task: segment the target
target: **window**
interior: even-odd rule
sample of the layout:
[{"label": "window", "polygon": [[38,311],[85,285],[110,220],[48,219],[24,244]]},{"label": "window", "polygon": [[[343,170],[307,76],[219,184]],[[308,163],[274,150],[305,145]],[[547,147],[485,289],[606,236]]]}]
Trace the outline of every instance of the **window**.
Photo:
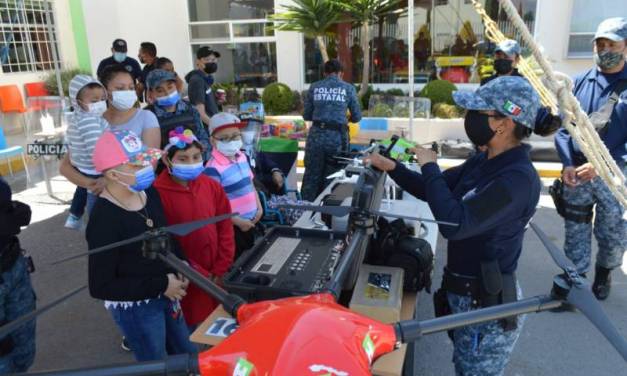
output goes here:
[{"label": "window", "polygon": [[591,41],[600,22],[607,18],[616,17],[627,14],[627,2],[624,0],[605,0],[601,1],[595,0],[574,0],[571,21],[568,48],[568,57],[575,58],[587,58],[591,57],[593,53]]},{"label": "window", "polygon": [[[268,84],[277,81],[276,46],[273,42],[259,43],[219,44],[212,45],[213,49],[220,53],[221,56],[218,63],[218,70],[215,75],[215,81],[221,83],[234,83],[238,85],[244,85],[248,87],[255,87],[259,88],[264,87]],[[200,45],[194,45],[192,49],[194,56]]]},{"label": "window", "polygon": [[242,84],[255,87],[263,87],[272,82],[276,81],[277,72],[276,63],[276,39],[273,30],[269,27],[273,24],[267,20],[268,16],[274,12],[274,0],[188,0],[190,33],[193,57],[195,60],[195,53],[201,45],[209,45],[214,49],[221,53],[218,72],[216,74],[216,82]]},{"label": "window", "polygon": [[[0,0],[0,61],[3,73],[24,72],[33,72],[49,70],[53,69],[55,64],[53,60],[53,47],[56,51],[58,57],[58,45],[55,22],[52,12],[52,3],[48,0]],[[48,29],[48,23],[52,26],[52,38]]]},{"label": "window", "polygon": [[[476,44],[484,39],[482,21],[471,2],[463,0],[440,1],[430,2],[415,0],[414,23],[415,36],[413,40],[414,50],[415,83],[424,83],[435,77],[450,80],[457,83],[479,82],[480,78],[475,75],[472,68],[477,56],[487,52],[477,50]],[[370,83],[379,84],[408,83],[408,51],[407,20],[406,12],[392,12],[370,27],[369,53],[370,65]],[[339,24],[335,34],[324,38],[330,58],[339,58],[344,67],[344,80],[356,83],[361,82],[364,54],[360,28],[347,24]],[[305,81],[310,83],[322,78],[322,57],[314,39],[305,38]],[[482,4],[504,34],[508,37],[518,39],[514,28],[500,8],[498,0],[481,0]],[[536,0],[515,0],[514,3],[529,29],[534,30]]]}]

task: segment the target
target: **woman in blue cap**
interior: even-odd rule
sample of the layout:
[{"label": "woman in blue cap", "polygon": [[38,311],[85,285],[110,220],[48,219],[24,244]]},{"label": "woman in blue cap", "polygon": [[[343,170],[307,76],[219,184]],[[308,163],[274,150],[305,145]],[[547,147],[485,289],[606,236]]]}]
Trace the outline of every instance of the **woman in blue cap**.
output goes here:
[{"label": "woman in blue cap", "polygon": [[[517,300],[521,293],[516,281],[515,272],[522,248],[525,227],[535,212],[541,189],[540,179],[529,157],[530,146],[520,143],[533,132],[545,136],[553,130],[536,124],[535,119],[540,106],[539,96],[524,78],[511,76],[497,78],[473,92],[454,92],[455,103],[467,110],[464,124],[467,135],[474,144],[485,147],[485,151],[474,155],[461,165],[442,172],[438,166],[435,152],[422,148],[413,150],[422,169],[420,173],[409,170],[402,164],[374,154],[369,159],[373,165],[385,171],[407,192],[428,203],[436,220],[458,223],[458,226],[441,226],[440,231],[448,241],[448,255],[441,288],[433,297],[437,316],[461,312]],[[449,333],[454,343],[453,359],[457,375],[502,375],[521,330],[522,317],[462,327]]]}]

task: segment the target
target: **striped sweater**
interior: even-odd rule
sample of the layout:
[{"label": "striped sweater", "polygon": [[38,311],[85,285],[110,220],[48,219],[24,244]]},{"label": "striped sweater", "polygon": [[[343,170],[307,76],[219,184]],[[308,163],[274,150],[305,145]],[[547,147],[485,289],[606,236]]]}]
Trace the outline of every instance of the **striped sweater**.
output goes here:
[{"label": "striped sweater", "polygon": [[69,95],[75,112],[68,117],[68,127],[66,133],[66,140],[70,154],[70,161],[73,166],[83,173],[93,175],[99,175],[94,166],[92,159],[93,151],[96,143],[105,128],[106,124],[98,117],[85,112],[77,102],[77,96],[82,88],[91,83],[100,83],[93,78],[87,75],[77,75],[71,81],[69,87]]},{"label": "striped sweater", "polygon": [[204,173],[221,184],[226,193],[230,203],[232,212],[238,212],[240,217],[250,220],[254,219],[257,213],[257,204],[256,191],[253,182],[253,174],[245,154],[242,152],[237,153],[234,160],[228,158],[218,151],[214,149],[211,154],[211,158],[206,164]]}]

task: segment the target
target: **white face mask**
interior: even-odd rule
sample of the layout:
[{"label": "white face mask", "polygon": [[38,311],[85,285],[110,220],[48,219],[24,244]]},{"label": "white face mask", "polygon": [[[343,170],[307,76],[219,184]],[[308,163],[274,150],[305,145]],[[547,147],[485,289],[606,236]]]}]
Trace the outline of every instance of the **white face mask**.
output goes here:
[{"label": "white face mask", "polygon": [[100,117],[107,109],[107,106],[106,101],[102,100],[104,101],[100,101],[93,103],[88,104],[88,113],[92,115]]},{"label": "white face mask", "polygon": [[236,140],[232,141],[218,141],[217,144],[217,148],[219,152],[228,157],[232,157],[233,156],[241,149],[242,145],[242,141],[240,140]]},{"label": "white face mask", "polygon": [[112,105],[117,109],[121,111],[126,111],[130,109],[134,106],[137,101],[137,93],[133,90],[120,90],[112,92]]}]

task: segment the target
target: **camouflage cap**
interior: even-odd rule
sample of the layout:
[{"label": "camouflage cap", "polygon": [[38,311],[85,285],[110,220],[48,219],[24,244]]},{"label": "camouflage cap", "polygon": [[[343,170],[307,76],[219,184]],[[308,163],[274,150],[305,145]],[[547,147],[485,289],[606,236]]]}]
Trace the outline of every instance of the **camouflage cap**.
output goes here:
[{"label": "camouflage cap", "polygon": [[511,118],[515,121],[531,129],[534,129],[536,117],[541,105],[539,97],[533,88],[525,78],[517,76],[501,76],[489,82],[474,92],[464,91],[457,91],[453,92],[453,97],[456,104],[465,109],[469,110],[490,111],[490,110],[499,112]]},{"label": "camouflage cap", "polygon": [[595,40],[599,38],[606,38],[618,42],[627,39],[627,18],[621,17],[615,17],[606,19],[599,24],[597,30],[595,34],[594,39]]},{"label": "camouflage cap", "polygon": [[146,82],[148,89],[153,89],[155,88],[165,81],[176,81],[176,76],[172,72],[161,69],[154,69],[147,75]]},{"label": "camouflage cap", "polygon": [[498,44],[495,50],[495,52],[502,52],[511,57],[515,57],[515,55],[520,55],[521,51],[520,45],[517,41],[510,39],[506,39]]}]

